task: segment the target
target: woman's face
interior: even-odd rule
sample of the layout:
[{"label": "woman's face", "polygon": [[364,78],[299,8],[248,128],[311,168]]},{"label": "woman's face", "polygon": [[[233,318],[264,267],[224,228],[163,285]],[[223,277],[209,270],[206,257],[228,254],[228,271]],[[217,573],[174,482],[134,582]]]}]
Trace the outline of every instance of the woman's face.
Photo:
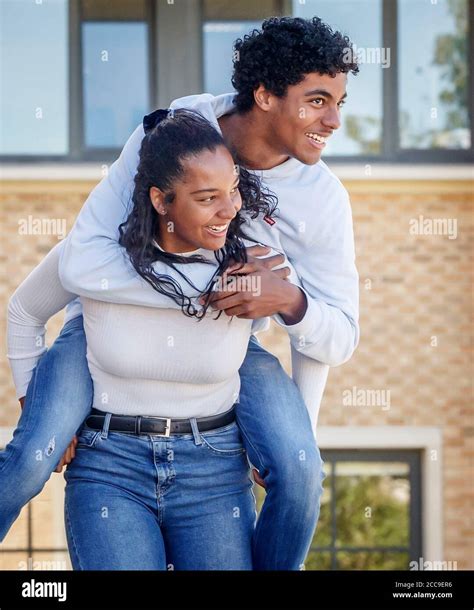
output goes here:
[{"label": "woman's face", "polygon": [[206,150],[183,161],[184,175],[173,185],[174,201],[168,205],[165,201],[165,193],[156,187],[150,188],[150,198],[160,217],[158,242],[165,251],[176,253],[188,252],[201,248],[212,250],[218,250],[224,246],[229,225],[240,209],[242,204],[241,196],[238,188],[239,176],[231,154],[225,146],[219,146],[213,151]]}]

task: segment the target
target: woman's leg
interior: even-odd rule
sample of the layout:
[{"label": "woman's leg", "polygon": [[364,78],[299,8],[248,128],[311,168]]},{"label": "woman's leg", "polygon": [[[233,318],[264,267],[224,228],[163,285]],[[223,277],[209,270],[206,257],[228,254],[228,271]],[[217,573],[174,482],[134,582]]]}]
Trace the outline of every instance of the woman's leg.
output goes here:
[{"label": "woman's leg", "polygon": [[299,391],[292,379],[287,375],[277,358],[262,348],[256,339],[252,336],[245,360],[240,370],[241,382],[240,400],[237,406],[237,419],[250,460],[258,469],[266,484],[266,497],[256,526],[253,544],[254,570],[297,570],[302,568],[312,540],[318,519],[324,477],[323,464],[312,430],[309,414]]},{"label": "woman's leg", "polygon": [[256,517],[256,510],[248,464],[239,429],[235,423],[220,429],[175,439],[172,443],[157,437],[152,437],[160,484],[162,529],[169,569],[180,570],[252,570],[252,539]]},{"label": "woman's leg", "polygon": [[82,315],[68,322],[50,349],[40,359],[29,385],[23,409],[12,440],[0,454],[0,542],[3,540],[24,505],[40,492],[54,470],[71,440],[90,410],[92,402],[92,382],[86,360],[86,342],[83,326]]},{"label": "woman's leg", "polygon": [[156,494],[157,481],[153,460],[153,452],[148,437],[109,432],[106,424],[100,432],[85,427],[79,432],[75,458],[66,469],[65,521],[70,556],[74,570],[166,570],[165,550],[157,515]]},{"label": "woman's leg", "polygon": [[139,436],[108,431],[107,417],[101,432],[84,427],[79,434],[76,457],[66,470],[66,528],[70,554],[74,569],[87,570],[119,570],[132,569],[155,570],[220,570],[251,570],[251,541],[256,516],[248,465],[237,424],[203,434],[164,437],[152,435]]}]

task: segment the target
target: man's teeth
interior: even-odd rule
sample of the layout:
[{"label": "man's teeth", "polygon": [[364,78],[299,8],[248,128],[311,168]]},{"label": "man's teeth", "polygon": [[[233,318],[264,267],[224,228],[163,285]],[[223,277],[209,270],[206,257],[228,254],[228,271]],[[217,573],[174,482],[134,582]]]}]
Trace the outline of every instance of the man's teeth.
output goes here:
[{"label": "man's teeth", "polygon": [[218,226],[216,225],[208,226],[209,229],[215,232],[220,232],[224,231],[227,227],[227,224]]},{"label": "man's teeth", "polygon": [[305,135],[316,141],[320,143],[325,143],[327,142],[327,138],[325,138],[315,133],[307,132]]}]

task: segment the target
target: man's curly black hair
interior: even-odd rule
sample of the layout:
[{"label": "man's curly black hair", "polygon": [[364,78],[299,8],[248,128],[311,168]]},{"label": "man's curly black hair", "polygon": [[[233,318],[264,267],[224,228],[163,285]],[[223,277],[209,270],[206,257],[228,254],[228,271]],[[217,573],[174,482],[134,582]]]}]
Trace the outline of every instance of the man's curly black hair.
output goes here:
[{"label": "man's curly black hair", "polygon": [[254,91],[260,84],[279,97],[284,97],[289,86],[301,82],[306,74],[313,72],[334,76],[339,72],[356,74],[359,70],[349,38],[338,31],[334,31],[319,18],[306,19],[295,17],[273,17],[264,21],[260,30],[255,29],[249,34],[236,40],[234,47],[234,67],[232,83],[237,92],[234,102],[238,111],[242,113],[250,110],[254,104]]}]

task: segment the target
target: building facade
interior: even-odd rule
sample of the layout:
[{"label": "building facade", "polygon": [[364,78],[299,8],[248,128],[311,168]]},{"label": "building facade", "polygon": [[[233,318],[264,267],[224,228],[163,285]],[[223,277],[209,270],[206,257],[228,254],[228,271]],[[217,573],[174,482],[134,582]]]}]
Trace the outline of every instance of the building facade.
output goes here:
[{"label": "building facade", "polygon": [[[4,277],[0,327],[4,344],[6,309],[11,293],[56,242],[70,229],[81,206],[144,114],[182,95],[207,91],[215,94],[231,90],[232,41],[273,15],[318,16],[351,36],[360,52],[361,73],[348,83],[349,100],[343,112],[343,125],[325,159],[351,194],[361,294],[361,342],[351,362],[331,370],[319,417],[318,436],[327,474],[320,521],[306,569],[472,569],[474,565],[473,491],[472,332],[473,177],[472,102],[467,95],[472,78],[472,3],[465,0],[331,0],[236,2],[215,0],[133,1],[1,0],[3,53],[13,59],[2,66],[0,153],[2,157],[0,205]],[[63,477],[55,473],[47,487],[24,511],[0,549],[0,569],[69,568],[62,521]],[[0,362],[0,447],[7,443],[19,414],[5,352]],[[288,344],[280,329],[273,327],[262,340],[290,369]],[[49,344],[61,329],[62,313],[48,325]],[[424,42],[411,24],[423,20]]]}]

